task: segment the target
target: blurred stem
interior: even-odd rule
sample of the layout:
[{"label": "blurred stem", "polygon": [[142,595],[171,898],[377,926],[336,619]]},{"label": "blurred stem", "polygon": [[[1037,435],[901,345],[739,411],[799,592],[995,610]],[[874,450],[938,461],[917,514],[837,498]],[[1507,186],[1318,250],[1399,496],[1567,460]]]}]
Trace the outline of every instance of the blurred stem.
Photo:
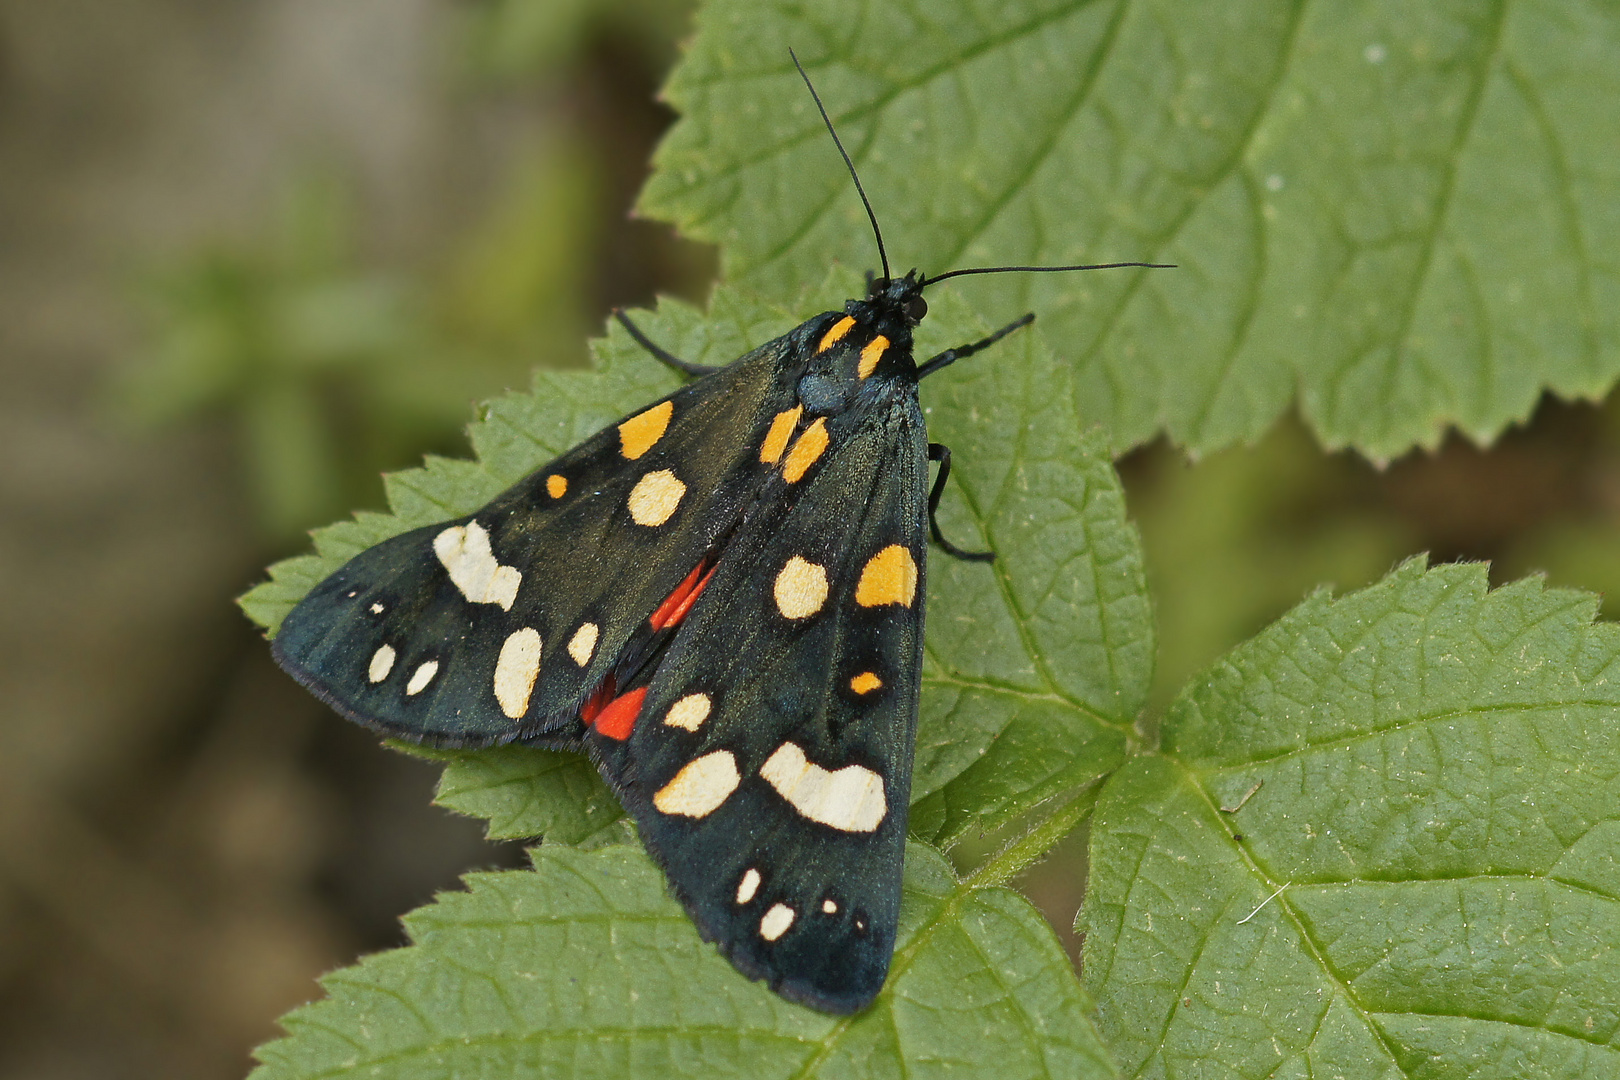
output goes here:
[{"label": "blurred stem", "polygon": [[1076,828],[1093,810],[1100,787],[1100,783],[1092,783],[1064,797],[1050,813],[1021,836],[1011,841],[981,867],[969,875],[964,884],[972,889],[1005,885],[1023,871],[1041,859]]}]

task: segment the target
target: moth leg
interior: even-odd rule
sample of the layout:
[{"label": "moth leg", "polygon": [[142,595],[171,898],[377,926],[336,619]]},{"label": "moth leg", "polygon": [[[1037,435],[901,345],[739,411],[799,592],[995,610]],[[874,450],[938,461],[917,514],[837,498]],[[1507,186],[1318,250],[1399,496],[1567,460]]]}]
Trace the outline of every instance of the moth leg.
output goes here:
[{"label": "moth leg", "polygon": [[950,470],[951,452],[944,444],[931,443],[927,446],[929,460],[939,462],[939,470],[928,499],[928,517],[933,540],[949,555],[964,560],[989,562],[995,559],[994,552],[970,552],[959,549],[945,539],[938,524],[936,513]]},{"label": "moth leg", "polygon": [[674,369],[689,375],[698,376],[707,375],[719,370],[719,367],[692,363],[678,358],[653,342],[625,315],[622,309],[615,309],[613,314],[629,333],[633,339],[654,357]]},{"label": "moth leg", "polygon": [[958,360],[969,356],[988,347],[1014,331],[1032,323],[1035,317],[1033,313],[1029,313],[1004,327],[988,337],[977,342],[945,350],[922,364],[917,370],[917,378],[922,378]]}]

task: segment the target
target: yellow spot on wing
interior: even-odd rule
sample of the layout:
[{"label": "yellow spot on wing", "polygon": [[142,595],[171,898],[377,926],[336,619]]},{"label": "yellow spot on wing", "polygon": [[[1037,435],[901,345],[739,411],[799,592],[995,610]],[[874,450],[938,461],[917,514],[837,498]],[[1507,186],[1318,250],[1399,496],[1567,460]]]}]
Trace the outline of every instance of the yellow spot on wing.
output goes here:
[{"label": "yellow spot on wing", "polygon": [[581,625],[571,639],[567,647],[568,653],[578,666],[585,667],[592,657],[598,639],[599,629],[597,624],[588,622]]},{"label": "yellow spot on wing", "polygon": [[858,366],[858,376],[862,379],[869,377],[875,369],[884,352],[891,343],[886,336],[878,335],[861,350]]},{"label": "yellow spot on wing", "polygon": [[756,893],[761,880],[761,876],[756,868],[749,868],[745,873],[739,884],[736,896],[736,904],[741,905],[749,903]]},{"label": "yellow spot on wing", "polygon": [[855,763],[836,770],[828,770],[808,760],[800,747],[792,742],[783,742],[761,768],[759,774],[805,818],[847,832],[873,832],[887,815],[882,776]]},{"label": "yellow spot on wing", "polygon": [[653,804],[661,813],[699,818],[705,817],[719,807],[737,787],[740,781],[734,757],[729,751],[719,750],[689,761],[669,783],[653,795]]},{"label": "yellow spot on wing", "polygon": [[372,683],[377,683],[383,681],[391,670],[395,661],[396,652],[390,645],[384,644],[375,651],[369,663],[368,670],[368,680]]},{"label": "yellow spot on wing", "polygon": [[780,412],[774,418],[760,449],[760,462],[767,465],[774,464],[779,460],[795,427],[803,411],[802,405]]},{"label": "yellow spot on wing", "polygon": [[567,492],[568,482],[564,476],[557,474],[552,474],[546,478],[546,487],[550,496],[555,499],[561,498]]},{"label": "yellow spot on wing", "polygon": [[882,681],[874,672],[863,672],[851,678],[850,689],[857,694],[863,695],[878,689],[883,685]]},{"label": "yellow spot on wing", "polygon": [[844,337],[855,325],[855,319],[849,316],[845,316],[831,327],[826,333],[819,344],[817,352],[825,351]]},{"label": "yellow spot on wing", "polygon": [[760,924],[760,935],[767,941],[774,941],[780,938],[791,926],[795,918],[795,910],[778,902],[767,911]]},{"label": "yellow spot on wing", "polygon": [[429,660],[420,665],[410,678],[406,687],[406,696],[413,696],[421,692],[432,680],[439,670],[439,662],[435,660]]},{"label": "yellow spot on wing", "polygon": [[496,665],[493,680],[494,694],[504,714],[511,719],[519,719],[527,712],[530,698],[539,672],[541,657],[541,637],[535,629],[525,627],[514,632],[504,640]]},{"label": "yellow spot on wing", "polygon": [[452,582],[470,603],[496,603],[504,610],[510,610],[522,579],[521,572],[514,567],[501,565],[493,554],[488,532],[474,520],[465,526],[451,526],[435,536],[433,546],[436,556],[445,568]]},{"label": "yellow spot on wing", "polygon": [[686,490],[686,485],[676,477],[673,471],[665,469],[646,474],[637,483],[630,494],[627,503],[633,520],[644,526],[658,526],[664,524],[675,512]]},{"label": "yellow spot on wing", "polygon": [[855,601],[864,608],[891,604],[910,606],[915,596],[918,577],[917,567],[909,550],[899,545],[890,545],[872,557],[863,568],[857,587]]},{"label": "yellow spot on wing", "polygon": [[820,416],[796,440],[783,466],[783,475],[789,483],[797,483],[825,451],[829,443],[825,418]]},{"label": "yellow spot on wing", "polygon": [[658,442],[667,429],[673,410],[672,402],[664,401],[626,420],[619,425],[621,440],[621,451],[624,458],[634,460],[639,458]]},{"label": "yellow spot on wing", "polygon": [[674,702],[664,717],[664,724],[693,732],[697,731],[711,711],[712,702],[708,695],[701,693],[691,693]]},{"label": "yellow spot on wing", "polygon": [[830,590],[825,568],[795,555],[789,559],[777,576],[774,585],[774,597],[781,614],[790,619],[806,618],[820,610]]}]

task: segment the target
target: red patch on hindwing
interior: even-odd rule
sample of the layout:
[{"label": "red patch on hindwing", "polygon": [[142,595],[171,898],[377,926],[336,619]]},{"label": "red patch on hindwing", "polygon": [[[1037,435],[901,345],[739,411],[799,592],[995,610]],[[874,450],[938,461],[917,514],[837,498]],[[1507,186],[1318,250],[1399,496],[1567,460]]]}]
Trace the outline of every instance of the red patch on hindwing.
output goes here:
[{"label": "red patch on hindwing", "polygon": [[579,717],[587,726],[591,725],[604,708],[614,700],[617,691],[615,681],[612,675],[608,675],[600,686],[596,688],[580,707]]},{"label": "red patch on hindwing", "polygon": [[[645,686],[620,694],[616,678],[610,673],[580,706],[579,715],[582,722],[603,737],[621,741],[628,739],[634,728],[647,692]],[[663,639],[655,636],[678,625],[687,615],[713,575],[715,566],[705,559],[698,564],[648,618],[652,634],[651,643],[654,648]],[[634,682],[637,677],[632,669],[626,681]],[[643,641],[637,648],[646,646],[649,642]]]},{"label": "red patch on hindwing", "polygon": [[699,563],[655,611],[649,617],[649,623],[654,631],[661,631],[679,624],[686,616],[713,575],[715,567]]},{"label": "red patch on hindwing", "polygon": [[638,718],[647,691],[647,687],[641,687],[614,699],[586,722],[593,724],[598,734],[619,741],[628,739]]},{"label": "red patch on hindwing", "polygon": [[710,580],[713,576],[717,567],[712,567],[698,582],[684,598],[665,623],[663,628],[671,627],[679,624],[683,620],[694,605]]}]

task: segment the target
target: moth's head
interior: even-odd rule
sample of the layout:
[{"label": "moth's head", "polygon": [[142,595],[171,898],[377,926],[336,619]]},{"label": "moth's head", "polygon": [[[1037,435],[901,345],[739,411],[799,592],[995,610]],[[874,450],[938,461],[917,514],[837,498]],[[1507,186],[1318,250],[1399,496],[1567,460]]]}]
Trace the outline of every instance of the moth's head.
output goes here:
[{"label": "moth's head", "polygon": [[929,308],[921,293],[927,282],[925,277],[912,268],[904,277],[892,278],[869,276],[867,302],[878,312],[889,317],[902,320],[909,326],[917,326],[926,316]]},{"label": "moth's head", "polygon": [[914,384],[916,371],[912,356],[912,330],[928,312],[921,294],[927,280],[914,270],[899,278],[869,276],[865,296],[847,300],[842,317],[831,311],[802,325],[811,356],[798,390],[802,403],[814,413],[831,413],[844,409],[856,394],[890,385],[895,378],[909,378]]},{"label": "moth's head", "polygon": [[874,332],[884,334],[889,341],[910,343],[912,329],[926,317],[929,308],[921,292],[928,282],[926,278],[914,269],[902,277],[892,278],[868,275],[867,295],[862,299],[849,301],[845,311]]}]

